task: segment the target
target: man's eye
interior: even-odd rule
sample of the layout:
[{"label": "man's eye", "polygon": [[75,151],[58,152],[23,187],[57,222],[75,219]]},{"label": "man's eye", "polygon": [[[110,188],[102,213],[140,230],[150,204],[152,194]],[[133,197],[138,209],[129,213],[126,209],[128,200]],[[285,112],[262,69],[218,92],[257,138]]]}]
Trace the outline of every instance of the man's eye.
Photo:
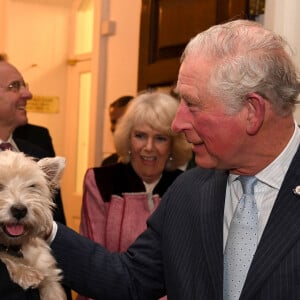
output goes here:
[{"label": "man's eye", "polygon": [[186,102],[186,105],[189,107],[194,107],[197,105],[194,103],[190,102]]},{"label": "man's eye", "polygon": [[10,91],[19,92],[21,88],[21,87],[28,88],[28,85],[23,81],[15,81],[11,82],[7,87],[7,90]]},{"label": "man's eye", "polygon": [[8,89],[11,90],[19,90],[21,86],[21,83],[19,81],[15,81],[13,82],[8,85]]}]

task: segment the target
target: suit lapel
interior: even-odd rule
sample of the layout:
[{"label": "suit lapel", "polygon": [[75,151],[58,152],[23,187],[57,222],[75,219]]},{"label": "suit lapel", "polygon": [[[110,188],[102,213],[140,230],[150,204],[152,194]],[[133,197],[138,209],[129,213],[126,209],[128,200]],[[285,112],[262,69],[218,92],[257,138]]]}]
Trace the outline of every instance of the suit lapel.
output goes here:
[{"label": "suit lapel", "polygon": [[251,299],[261,287],[263,283],[270,275],[300,236],[300,195],[296,195],[293,191],[296,186],[300,185],[300,154],[298,149],[298,152],[293,160],[281,187],[262,237],[254,257],[241,295],[241,299]]},{"label": "suit lapel", "polygon": [[216,299],[222,299],[223,279],[223,225],[224,205],[226,190],[226,186],[228,173],[216,171],[213,176],[213,180],[208,180],[207,183],[201,186],[201,195],[203,195],[201,201],[197,200],[201,205],[200,209],[202,218],[199,227],[201,231],[200,235],[202,239],[201,244],[203,245],[208,266],[209,272],[216,295]]}]

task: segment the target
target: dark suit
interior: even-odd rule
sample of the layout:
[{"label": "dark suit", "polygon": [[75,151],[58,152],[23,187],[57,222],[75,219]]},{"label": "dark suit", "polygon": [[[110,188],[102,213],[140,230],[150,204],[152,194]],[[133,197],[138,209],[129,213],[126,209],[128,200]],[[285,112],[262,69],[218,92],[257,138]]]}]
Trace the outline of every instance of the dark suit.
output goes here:
[{"label": "dark suit", "polygon": [[[228,176],[226,172],[210,170],[202,170],[196,167],[180,175],[165,195],[160,205],[148,221],[148,228],[125,254],[111,254],[61,225],[59,225],[58,234],[52,245],[55,254],[61,267],[65,270],[65,281],[78,291],[99,299],[155,299],[163,293],[165,283],[168,294],[168,300],[222,300],[223,264],[223,219],[226,184]],[[245,300],[255,299],[264,300],[300,300],[300,196],[293,193],[293,189],[300,184],[300,151],[298,150],[285,178],[258,247],[248,274],[240,299]]]},{"label": "dark suit", "polygon": [[26,124],[15,129],[13,133],[13,138],[21,139],[26,140],[33,144],[37,145],[47,151],[51,157],[55,157],[55,151],[52,143],[52,139],[50,135],[49,131],[46,127],[30,124]]},{"label": "dark suit", "polygon": [[[38,291],[33,289],[29,289],[25,291],[19,286],[13,283],[9,278],[5,265],[0,261],[0,299],[15,300],[32,300],[39,299]],[[20,150],[30,156],[32,156],[38,159],[49,156],[47,152],[43,149],[37,146],[32,144],[25,140],[14,138],[14,140]],[[56,209],[54,213],[54,218],[64,221],[61,214],[61,209]],[[71,295],[70,290],[66,287],[66,291],[68,295],[68,299],[71,299]],[[59,193],[55,199],[57,202],[59,195]]]}]

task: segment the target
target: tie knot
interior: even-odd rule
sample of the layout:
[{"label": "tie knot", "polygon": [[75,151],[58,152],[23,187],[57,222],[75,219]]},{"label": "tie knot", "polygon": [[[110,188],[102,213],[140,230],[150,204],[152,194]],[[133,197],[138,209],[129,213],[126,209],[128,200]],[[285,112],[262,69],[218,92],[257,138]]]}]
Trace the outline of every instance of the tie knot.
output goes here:
[{"label": "tie knot", "polygon": [[249,195],[254,195],[254,187],[257,182],[257,178],[254,176],[239,176],[238,179],[241,183],[243,191],[244,194]]},{"label": "tie knot", "polygon": [[12,150],[12,145],[11,144],[7,142],[4,142],[0,144],[0,148],[2,151],[7,150]]}]

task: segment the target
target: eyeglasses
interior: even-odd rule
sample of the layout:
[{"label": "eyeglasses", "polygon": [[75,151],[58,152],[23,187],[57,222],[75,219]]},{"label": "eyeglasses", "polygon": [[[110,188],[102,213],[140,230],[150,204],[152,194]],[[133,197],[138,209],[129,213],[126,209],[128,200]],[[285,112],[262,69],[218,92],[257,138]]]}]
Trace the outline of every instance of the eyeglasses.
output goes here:
[{"label": "eyeglasses", "polygon": [[8,86],[4,87],[0,87],[1,88],[2,88],[9,92],[15,92],[15,93],[19,92],[22,87],[25,87],[23,88],[27,89],[29,88],[28,84],[23,81],[19,81],[18,80],[11,82]]}]

